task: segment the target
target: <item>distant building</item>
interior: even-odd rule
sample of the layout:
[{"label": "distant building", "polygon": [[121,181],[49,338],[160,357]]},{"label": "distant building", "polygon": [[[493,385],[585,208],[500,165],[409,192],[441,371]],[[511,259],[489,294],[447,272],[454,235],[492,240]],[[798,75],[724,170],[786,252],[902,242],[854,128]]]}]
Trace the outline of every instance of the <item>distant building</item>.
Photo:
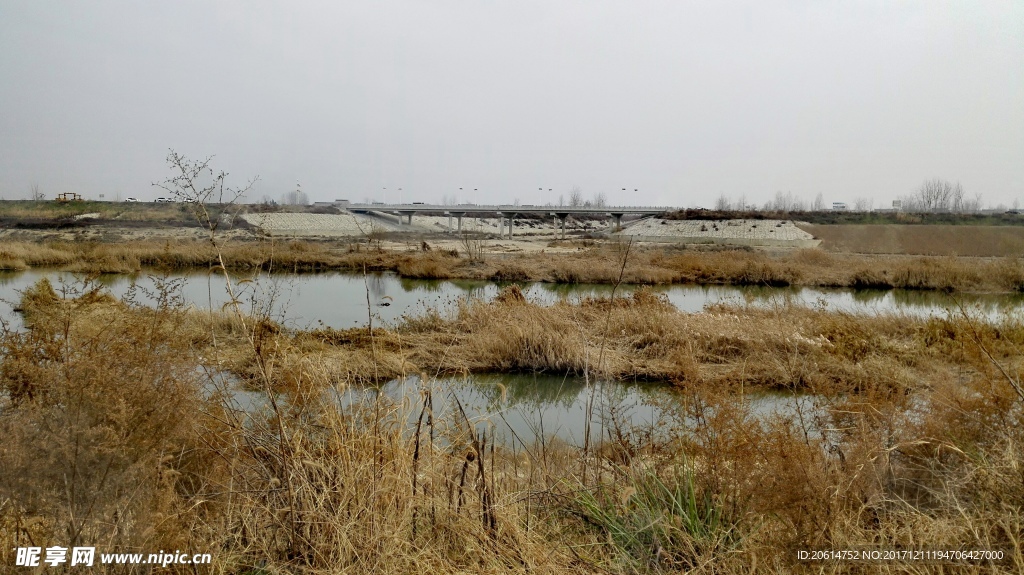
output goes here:
[{"label": "distant building", "polygon": [[902,201],[900,200],[893,200],[892,203],[892,209],[896,211],[901,211],[902,209]]},{"label": "distant building", "polygon": [[848,209],[847,204],[843,202],[833,202],[832,206],[832,210],[835,211],[844,211]]}]

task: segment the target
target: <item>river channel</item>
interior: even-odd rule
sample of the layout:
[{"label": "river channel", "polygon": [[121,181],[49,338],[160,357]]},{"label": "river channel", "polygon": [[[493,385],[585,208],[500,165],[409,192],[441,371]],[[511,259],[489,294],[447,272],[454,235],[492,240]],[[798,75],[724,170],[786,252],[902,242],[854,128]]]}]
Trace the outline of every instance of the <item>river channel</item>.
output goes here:
[{"label": "river channel", "polygon": [[[316,274],[264,274],[254,281],[235,284],[245,311],[269,309],[272,317],[290,327],[300,329],[325,325],[338,329],[366,325],[371,315],[375,324],[394,323],[404,315],[432,308],[447,309],[462,298],[487,300],[495,296],[503,285],[492,282],[465,280],[411,280],[387,273],[367,275],[336,273]],[[940,292],[901,290],[868,290],[739,286],[671,285],[653,287],[682,312],[698,312],[711,304],[728,303],[767,306],[797,304],[855,313],[904,313],[914,315],[946,315],[956,304],[950,296]],[[49,278],[59,293],[63,283],[73,290],[78,277],[66,272],[31,270],[20,272],[0,272],[0,317],[16,326],[20,323],[12,309],[22,291],[43,277]],[[220,309],[229,299],[223,276],[200,273],[182,273],[165,278],[182,280],[182,294],[186,303],[205,309]],[[523,286],[528,298],[536,303],[549,304],[557,300],[609,295],[613,289],[611,285],[530,283]],[[971,294],[958,297],[977,313],[990,317],[1019,313],[1024,307],[1024,294]],[[144,291],[153,291],[156,276],[142,273],[133,275],[102,275],[97,280],[118,297],[124,296],[133,285],[140,289],[139,299],[145,301]],[[619,288],[616,295],[627,295],[638,287],[628,284]]]},{"label": "river channel", "polygon": [[[336,392],[339,405],[386,400],[403,407],[411,425],[426,385],[435,390],[436,409],[447,410],[450,417],[457,398],[475,425],[505,445],[557,438],[580,446],[588,428],[587,412],[595,414],[589,425],[592,440],[604,439],[617,423],[626,432],[656,432],[664,425],[688,425],[681,394],[665,384],[591,383],[580,378],[545,375],[494,374],[421,383],[416,377],[390,382],[379,388],[352,389]],[[405,315],[431,308],[448,309],[462,299],[489,300],[504,286],[492,282],[412,280],[385,273],[369,275],[325,273],[263,275],[252,281],[233,278],[244,311],[269,309],[273,317],[287,326],[298,329],[322,326],[344,328],[366,325],[371,315],[375,325],[395,324]],[[710,305],[726,303],[761,306],[804,305],[853,313],[902,313],[914,315],[946,315],[956,304],[948,295],[936,292],[680,285],[652,287],[683,312],[698,312]],[[184,303],[204,309],[221,309],[229,300],[223,276],[192,272],[160,278],[146,273],[133,275],[107,275],[94,279],[118,298],[134,292],[136,301],[145,302],[160,281],[180,281]],[[13,309],[22,292],[43,277],[49,278],[58,292],[81,290],[81,278],[66,272],[32,270],[0,273],[0,317],[12,329],[22,329],[20,317]],[[815,398],[779,392],[760,392],[744,397],[754,417],[793,416],[796,412],[814,411]],[[605,285],[533,283],[523,287],[529,299],[544,306],[560,300],[609,295],[613,286]],[[1024,295],[997,294],[959,296],[977,313],[994,318],[1024,310]],[[258,410],[267,403],[259,392],[236,389],[230,394],[236,408],[245,411]],[[627,295],[639,286],[621,286],[616,295]],[[609,421],[608,414],[616,414],[617,421]]]}]

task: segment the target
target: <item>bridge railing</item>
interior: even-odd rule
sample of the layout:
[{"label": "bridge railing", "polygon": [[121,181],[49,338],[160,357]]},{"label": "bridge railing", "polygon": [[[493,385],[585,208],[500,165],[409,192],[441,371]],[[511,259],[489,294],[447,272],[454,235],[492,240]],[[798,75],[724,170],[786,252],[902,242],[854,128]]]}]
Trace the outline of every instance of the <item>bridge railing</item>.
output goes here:
[{"label": "bridge railing", "polygon": [[484,212],[494,211],[511,212],[554,212],[558,211],[575,212],[611,213],[622,212],[661,212],[677,210],[681,208],[666,206],[605,206],[601,207],[573,206],[501,205],[453,205],[417,204],[350,204],[344,207],[350,210],[393,211],[439,211]]}]

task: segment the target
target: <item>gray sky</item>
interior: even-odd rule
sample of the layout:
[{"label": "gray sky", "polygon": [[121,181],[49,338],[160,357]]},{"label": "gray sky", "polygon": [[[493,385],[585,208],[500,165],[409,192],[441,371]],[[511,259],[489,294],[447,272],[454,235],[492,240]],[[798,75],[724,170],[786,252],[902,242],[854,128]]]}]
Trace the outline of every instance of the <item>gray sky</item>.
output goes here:
[{"label": "gray sky", "polygon": [[396,200],[399,186],[405,201],[437,201],[466,187],[459,201],[546,203],[578,184],[586,197],[601,191],[614,203],[711,207],[720,193],[762,203],[781,190],[838,202],[873,196],[877,207],[935,177],[957,180],[992,204],[1024,199],[1024,1],[800,1],[702,2],[508,1],[196,2],[0,0],[0,198],[24,199],[35,182],[48,197],[63,191],[149,199],[163,194],[149,185],[169,175],[164,159],[169,148],[192,157],[216,155],[214,162],[236,182],[260,176],[253,198],[279,197],[299,182],[313,200],[370,198]]}]

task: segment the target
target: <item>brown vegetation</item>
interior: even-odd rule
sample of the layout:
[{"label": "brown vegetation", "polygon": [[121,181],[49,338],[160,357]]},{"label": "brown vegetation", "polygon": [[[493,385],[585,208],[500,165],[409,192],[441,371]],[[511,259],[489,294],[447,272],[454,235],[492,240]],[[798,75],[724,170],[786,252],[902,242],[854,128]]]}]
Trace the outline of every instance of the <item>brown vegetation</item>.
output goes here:
[{"label": "brown vegetation", "polygon": [[[755,309],[722,307],[684,315],[643,289],[621,300],[594,299],[539,308],[510,287],[493,303],[465,303],[448,318],[431,311],[390,328],[290,332],[265,320],[221,312],[184,312],[167,285],[155,310],[116,301],[87,286],[74,298],[40,283],[22,301],[30,330],[0,337],[0,561],[10,566],[17,546],[93,544],[105,550],[187,549],[214,553],[214,573],[437,572],[785,573],[804,568],[839,573],[850,564],[797,562],[797,549],[904,548],[1001,549],[1008,558],[965,571],[1020,573],[1024,535],[1024,402],[1018,386],[1024,329],[1018,322],[858,316],[799,308]],[[383,399],[341,408],[330,391],[419,372],[538,370],[602,377],[659,379],[676,383],[681,399],[657,432],[615,426],[606,441],[591,451],[548,441],[515,451],[496,445],[451,402],[434,378],[420,376],[422,394],[415,406]],[[808,391],[795,414],[756,418],[745,396],[753,385]],[[261,393],[263,405],[242,412],[233,407],[230,372]],[[957,565],[891,561],[862,568],[882,572],[960,571]]]},{"label": "brown vegetation", "polygon": [[169,270],[208,269],[220,266],[219,253],[228,269],[292,272],[349,271],[394,271],[404,277],[428,279],[467,279],[577,283],[616,283],[622,270],[625,283],[656,284],[690,283],[732,285],[803,286],[936,290],[970,292],[1010,292],[1024,289],[1024,263],[1019,258],[985,259],[980,258],[872,256],[830,253],[813,248],[775,255],[751,250],[686,250],[657,247],[633,248],[625,270],[620,269],[622,247],[616,244],[581,247],[577,253],[542,253],[469,257],[457,250],[383,250],[360,244],[339,244],[308,242],[233,242],[218,250],[207,241],[157,241],[126,243],[84,242],[58,242],[32,243],[11,241],[0,248],[0,269],[55,268],[94,273],[126,273],[148,268]]},{"label": "brown vegetation", "polygon": [[978,226],[962,225],[916,225],[894,224],[862,225],[822,225],[800,224],[801,228],[822,240],[822,249],[837,252],[871,254],[898,254],[940,256],[990,257],[1015,257],[1024,252],[1024,228],[1019,225]]}]

